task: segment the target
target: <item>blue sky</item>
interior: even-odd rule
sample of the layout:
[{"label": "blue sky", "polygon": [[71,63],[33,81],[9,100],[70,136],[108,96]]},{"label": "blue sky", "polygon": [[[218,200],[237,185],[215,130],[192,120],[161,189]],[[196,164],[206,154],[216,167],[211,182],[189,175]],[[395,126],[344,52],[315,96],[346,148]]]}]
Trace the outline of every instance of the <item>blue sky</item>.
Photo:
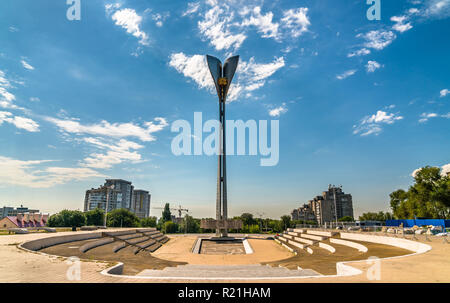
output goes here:
[{"label": "blue sky", "polygon": [[[231,55],[240,54],[240,63],[229,97],[226,118],[236,120],[280,120],[280,158],[277,166],[260,167],[259,156],[230,156],[228,162],[229,214],[234,215],[247,211],[275,218],[288,213],[327,188],[328,184],[343,185],[344,191],[353,194],[355,214],[388,209],[389,193],[412,184],[412,171],[427,164],[449,169],[450,75],[450,0],[394,1],[381,0],[381,20],[368,21],[366,1],[214,1],[121,1],[81,0],[81,20],[69,21],[66,16],[68,5],[63,1],[3,0],[0,4],[0,205],[24,205],[52,213],[65,208],[82,209],[85,189],[101,185],[106,177],[131,180],[135,187],[150,190],[154,207],[167,203],[186,206],[195,217],[214,216],[217,157],[201,156],[173,156],[170,143],[176,134],[170,131],[171,124],[178,119],[193,120],[194,111],[202,112],[204,120],[218,118],[217,100],[203,59],[206,53],[224,59]],[[160,215],[160,210],[153,210],[151,215]]]}]

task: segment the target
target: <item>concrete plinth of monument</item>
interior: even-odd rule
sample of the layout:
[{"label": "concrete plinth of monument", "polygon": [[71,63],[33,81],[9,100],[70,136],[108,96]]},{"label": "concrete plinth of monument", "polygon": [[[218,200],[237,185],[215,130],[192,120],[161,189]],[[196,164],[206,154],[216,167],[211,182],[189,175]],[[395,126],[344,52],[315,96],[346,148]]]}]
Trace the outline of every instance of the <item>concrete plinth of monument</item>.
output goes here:
[{"label": "concrete plinth of monument", "polygon": [[248,241],[247,238],[229,237],[199,237],[196,241],[194,246],[191,252],[196,254],[219,255],[227,255],[248,254],[252,254],[253,250]]}]

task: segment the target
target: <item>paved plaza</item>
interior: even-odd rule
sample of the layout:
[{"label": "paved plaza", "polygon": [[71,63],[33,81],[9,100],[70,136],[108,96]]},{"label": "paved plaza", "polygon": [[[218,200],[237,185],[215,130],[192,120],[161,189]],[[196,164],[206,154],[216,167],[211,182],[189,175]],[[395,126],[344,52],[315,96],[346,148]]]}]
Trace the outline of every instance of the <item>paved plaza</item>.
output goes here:
[{"label": "paved plaza", "polygon": [[[230,255],[225,257],[236,258],[232,261],[239,262],[227,268],[225,263],[221,265],[205,264],[212,266],[208,268],[201,265],[193,259],[188,261],[189,265],[182,265],[185,274],[179,273],[168,280],[155,276],[149,280],[143,277],[150,274],[144,271],[140,273],[140,277],[114,277],[101,274],[103,270],[114,265],[114,262],[105,262],[93,260],[81,261],[81,273],[80,280],[69,280],[67,273],[72,265],[66,258],[46,255],[38,252],[29,252],[16,247],[21,243],[32,240],[48,237],[54,237],[56,234],[40,233],[35,234],[15,235],[8,235],[0,236],[0,282],[124,282],[205,282],[205,280],[187,279],[181,277],[189,277],[188,273],[195,271],[204,271],[206,277],[213,271],[217,273],[227,269],[233,273],[245,271],[241,280],[226,279],[232,274],[224,274],[221,282],[333,282],[450,282],[450,244],[444,243],[442,238],[434,237],[430,242],[425,240],[424,236],[419,237],[419,241],[430,245],[433,249],[423,254],[399,257],[391,259],[381,260],[381,280],[368,280],[367,271],[371,265],[366,261],[352,262],[350,266],[360,269],[363,273],[353,276],[343,277],[329,276],[331,277],[289,278],[280,274],[286,269],[274,270],[272,279],[267,266],[253,264],[246,267],[239,267],[252,263],[243,261],[249,255]],[[170,258],[169,253],[172,247],[172,252],[178,247],[186,247],[178,244],[183,241],[173,241],[176,237],[188,241],[195,236],[174,236],[163,248],[152,255],[159,258]],[[259,249],[255,244],[270,240],[250,240],[256,256]],[[57,236],[86,233],[84,232],[60,232]],[[280,253],[290,254],[287,250],[281,250],[281,246],[274,243],[273,249],[280,249]],[[256,277],[259,272],[261,279],[257,280],[252,279],[246,280],[246,277]],[[177,267],[172,267],[165,272],[175,271]],[[215,257],[204,255],[200,257]]]}]

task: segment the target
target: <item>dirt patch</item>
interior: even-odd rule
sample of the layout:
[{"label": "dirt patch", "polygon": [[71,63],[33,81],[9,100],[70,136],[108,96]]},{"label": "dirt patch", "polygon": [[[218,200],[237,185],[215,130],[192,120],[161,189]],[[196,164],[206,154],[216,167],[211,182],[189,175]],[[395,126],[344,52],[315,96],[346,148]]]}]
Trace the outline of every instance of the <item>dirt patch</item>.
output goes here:
[{"label": "dirt patch", "polygon": [[165,267],[169,267],[186,264],[186,262],[180,262],[164,260],[153,256],[148,252],[142,251],[137,254],[134,254],[135,247],[127,247],[120,250],[116,253],[112,252],[113,247],[119,243],[118,241],[91,249],[85,253],[80,252],[79,247],[86,243],[93,241],[97,241],[99,239],[92,239],[90,240],[76,241],[53,246],[39,250],[42,252],[49,254],[67,257],[75,256],[81,259],[106,261],[111,262],[120,262],[124,263],[123,274],[126,275],[134,275],[145,269],[164,269]]}]

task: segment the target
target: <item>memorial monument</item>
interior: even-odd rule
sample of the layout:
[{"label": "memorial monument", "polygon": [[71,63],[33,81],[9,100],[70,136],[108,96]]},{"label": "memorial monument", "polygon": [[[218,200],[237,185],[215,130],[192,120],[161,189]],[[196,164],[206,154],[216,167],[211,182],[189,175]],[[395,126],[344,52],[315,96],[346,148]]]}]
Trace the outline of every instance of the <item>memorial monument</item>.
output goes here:
[{"label": "memorial monument", "polygon": [[216,236],[222,238],[228,237],[228,229],[237,229],[242,228],[242,221],[236,220],[228,219],[227,215],[227,189],[226,166],[226,141],[225,135],[226,131],[225,108],[227,94],[232,80],[238,65],[239,56],[234,56],[227,59],[223,66],[220,60],[212,56],[207,55],[206,57],[208,66],[212,76],[217,92],[219,99],[220,134],[219,138],[217,187],[216,206],[216,220],[201,220],[201,228],[212,229],[216,228]]}]

